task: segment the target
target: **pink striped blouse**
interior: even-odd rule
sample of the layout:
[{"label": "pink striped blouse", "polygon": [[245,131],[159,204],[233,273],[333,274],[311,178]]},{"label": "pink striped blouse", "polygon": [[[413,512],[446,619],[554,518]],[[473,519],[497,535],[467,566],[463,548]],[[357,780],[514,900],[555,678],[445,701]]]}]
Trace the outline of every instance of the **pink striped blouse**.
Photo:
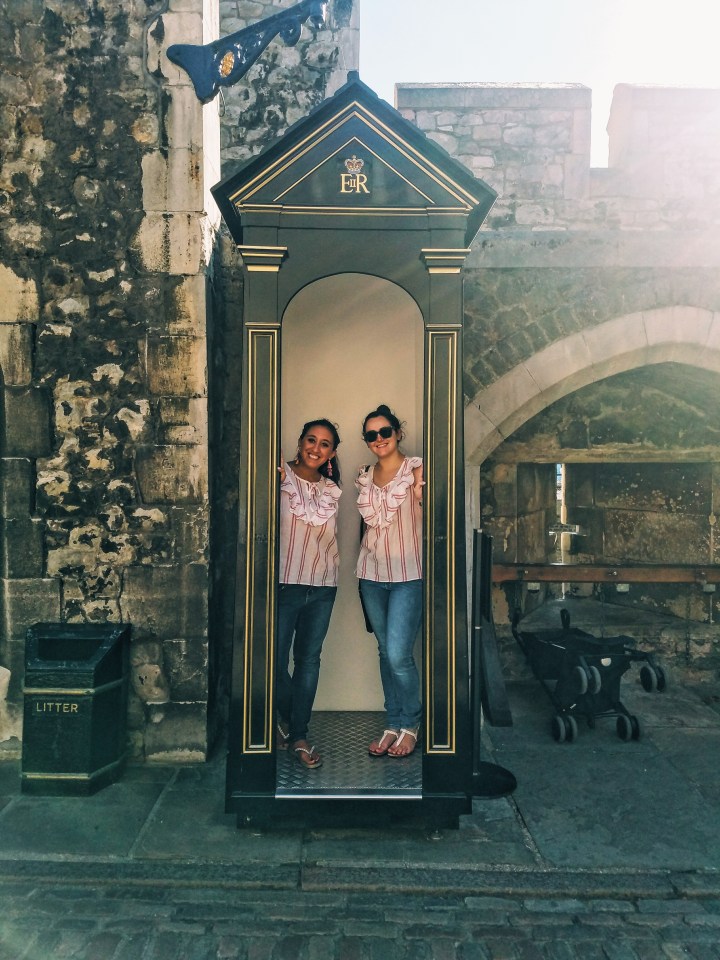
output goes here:
[{"label": "pink striped blouse", "polygon": [[373,483],[373,467],[362,467],[355,482],[359,493],[357,503],[365,524],[356,571],[358,577],[379,582],[402,582],[422,578],[422,507],[412,490],[415,481],[413,470],[423,464],[420,457],[406,457],[394,478],[382,488]]},{"label": "pink striped blouse", "polygon": [[333,481],[324,478],[317,482],[306,481],[294,473],[289,464],[285,463],[285,479],[281,482],[280,517],[279,582],[285,584],[302,584],[314,586],[336,586],[339,558],[336,535],[336,521],[340,489]]}]

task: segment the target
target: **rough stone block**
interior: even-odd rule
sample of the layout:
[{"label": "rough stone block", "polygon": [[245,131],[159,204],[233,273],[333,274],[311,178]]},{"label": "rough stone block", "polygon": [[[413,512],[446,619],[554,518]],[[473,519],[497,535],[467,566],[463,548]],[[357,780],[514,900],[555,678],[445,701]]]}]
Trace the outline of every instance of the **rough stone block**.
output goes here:
[{"label": "rough stone block", "polygon": [[169,678],[171,699],[176,702],[202,702],[208,699],[208,648],[206,639],[200,639],[165,641],[163,645],[163,652]]},{"label": "rough stone block", "polygon": [[574,334],[555,343],[536,353],[526,361],[525,366],[535,382],[544,391],[559,382],[565,382],[573,373],[587,370],[590,366],[590,355],[586,342],[581,334]]},{"label": "rough stone block", "polygon": [[174,148],[165,152],[157,151],[145,154],[142,160],[143,208],[147,211],[176,211],[200,213],[204,208],[203,171],[204,167],[202,154],[198,150]]},{"label": "rough stone block", "polygon": [[209,527],[208,504],[203,504],[196,508],[175,507],[170,509],[174,546],[174,559],[180,563],[199,563],[206,562],[209,549]]},{"label": "rough stone block", "polygon": [[20,738],[22,726],[22,718],[21,711],[18,706],[8,702],[8,696],[11,677],[11,671],[6,667],[0,666],[0,742],[6,742],[12,738]]},{"label": "rough stone block", "polygon": [[539,510],[550,509],[554,508],[556,491],[555,464],[544,464],[520,463],[517,469],[517,503],[521,505],[520,509],[524,512],[533,513]]},{"label": "rough stone block", "polygon": [[25,279],[15,274],[13,270],[3,264],[0,264],[0,323],[32,322],[38,320],[39,310],[39,298],[35,282],[29,279]]},{"label": "rough stone block", "polygon": [[593,505],[595,501],[595,479],[596,465],[592,464],[571,463],[565,466],[565,502],[570,507],[580,507]]},{"label": "rough stone block", "polygon": [[684,341],[705,344],[708,338],[712,325],[714,315],[712,311],[699,307],[675,306],[670,308],[660,308],[643,312],[643,321],[646,331],[648,343],[652,345],[662,343]]},{"label": "rough stone block", "polygon": [[204,396],[206,392],[207,376],[207,344],[205,339],[188,337],[167,337],[156,340],[150,340],[147,345],[147,370],[150,389],[153,394],[177,397]]},{"label": "rough stone block", "polygon": [[498,426],[502,425],[510,411],[519,410],[531,400],[540,394],[540,389],[530,373],[525,366],[521,365],[515,368],[497,380],[475,399],[483,413],[492,424]]},{"label": "rough stone block", "polygon": [[164,444],[206,444],[208,433],[208,418],[207,403],[206,398],[164,397],[158,404],[159,423],[158,432],[158,440]]},{"label": "rough stone block", "polygon": [[145,703],[165,703],[169,701],[169,684],[162,666],[162,645],[156,641],[146,643],[133,643],[130,654],[130,674],[132,687],[138,698]]},{"label": "rough stone block", "polygon": [[466,458],[469,463],[478,464],[484,460],[488,453],[500,444],[503,438],[493,425],[475,405],[469,405],[465,411],[465,450]]},{"label": "rough stone block", "polygon": [[27,516],[32,508],[34,493],[34,476],[30,461],[24,458],[13,458],[5,457],[0,459],[0,517],[13,518]]},{"label": "rough stone block", "polygon": [[43,573],[43,527],[41,521],[30,519],[1,519],[0,524],[0,577],[17,579],[41,577]]},{"label": "rough stone block", "polygon": [[131,245],[142,266],[148,270],[173,275],[186,275],[204,272],[212,256],[214,232],[213,225],[205,215],[196,213],[171,213],[148,212],[143,219]]},{"label": "rough stone block", "polygon": [[604,531],[603,512],[590,506],[569,508],[567,522],[573,524],[579,524],[581,536],[573,536],[569,537],[571,555],[576,556],[582,554],[592,558],[603,557]]},{"label": "rough stone block", "polygon": [[47,392],[43,389],[33,388],[6,387],[3,393],[5,436],[5,447],[2,452],[4,457],[28,457],[32,458],[48,456],[51,450],[50,435],[50,404]]},{"label": "rough stone block", "polygon": [[493,512],[497,515],[514,515],[517,509],[517,475],[518,465],[500,463],[493,466],[491,476],[488,478],[492,486],[493,496]]},{"label": "rough stone block", "polygon": [[185,336],[201,338],[205,337],[207,328],[208,302],[207,280],[203,273],[174,278],[173,284],[165,293],[163,303],[158,302],[156,306],[148,315],[148,331],[151,336],[159,337],[166,336]]},{"label": "rough stone block", "polygon": [[133,635],[139,640],[155,639],[170,640],[191,637],[203,637],[207,635],[208,572],[206,566],[201,564],[190,564],[182,566],[162,567],[130,566],[126,571],[121,606],[123,621],[133,623]]},{"label": "rough stone block", "polygon": [[667,513],[697,515],[706,520],[712,509],[712,473],[710,464],[694,463],[668,463],[662,464],[618,463],[607,467],[597,466],[595,489],[595,501],[597,505],[622,510],[646,512],[663,516]]},{"label": "rough stone block", "polygon": [[9,641],[24,640],[28,627],[38,621],[59,621],[61,613],[60,579],[34,579],[0,579],[0,592],[2,600],[3,633]]},{"label": "rough stone block", "polygon": [[202,762],[207,759],[208,743],[207,703],[169,703],[150,707],[151,722],[147,725],[145,732],[145,755],[147,760],[163,762]]},{"label": "rough stone block", "polygon": [[596,366],[610,364],[610,373],[619,372],[613,366],[618,355],[618,344],[622,344],[622,356],[633,351],[643,352],[647,347],[647,335],[641,312],[612,319],[587,330],[582,334],[587,346],[591,363]]},{"label": "rough stone block", "polygon": [[483,521],[483,530],[493,538],[493,555],[494,561],[500,563],[504,562],[513,563],[518,561],[517,541],[517,527],[514,513],[508,517],[499,515]]},{"label": "rough stone block", "polygon": [[[165,132],[169,148],[199,149],[203,144],[203,108],[199,102],[192,86],[173,86],[170,91],[165,118]],[[214,114],[217,120],[217,107]]]},{"label": "rough stone block", "polygon": [[604,521],[604,549],[606,562],[667,563],[669,558],[669,544],[673,544],[671,556],[674,563],[687,564],[696,563],[698,556],[707,556],[709,551],[709,534],[706,518],[652,513],[635,510],[606,510]]},{"label": "rough stone block", "polygon": [[581,200],[588,195],[590,187],[590,175],[589,158],[585,155],[578,155],[574,154],[566,156],[563,160],[563,195],[565,199]]},{"label": "rough stone block", "polygon": [[548,534],[549,520],[548,511],[540,510],[517,518],[517,561],[522,562],[546,562],[550,551],[551,539]]},{"label": "rough stone block", "polygon": [[146,504],[162,502],[176,503],[205,501],[208,495],[207,450],[204,446],[167,446],[138,449],[136,464],[138,482],[143,500]]},{"label": "rough stone block", "polygon": [[0,324],[0,367],[4,381],[7,386],[26,386],[31,383],[32,375],[33,327],[29,324],[8,324]]}]

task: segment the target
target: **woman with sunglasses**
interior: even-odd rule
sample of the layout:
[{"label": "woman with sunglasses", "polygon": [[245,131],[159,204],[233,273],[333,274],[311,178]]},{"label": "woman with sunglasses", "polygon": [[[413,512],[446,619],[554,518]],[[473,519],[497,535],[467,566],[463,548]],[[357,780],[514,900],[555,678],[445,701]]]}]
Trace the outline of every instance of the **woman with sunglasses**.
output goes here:
[{"label": "woman with sunglasses", "polygon": [[405,757],[412,753],[416,746],[421,715],[419,674],[413,655],[413,648],[422,617],[422,488],[424,484],[422,461],[419,457],[408,457],[399,448],[403,435],[401,422],[385,404],[366,415],[363,425],[363,438],[376,460],[375,464],[361,468],[356,482],[359,510],[365,523],[357,569],[364,608],[378,643],[380,671],[386,709],[386,729],[368,748],[371,756]]},{"label": "woman with sunglasses", "polygon": [[[337,590],[338,553],[336,535],[340,474],[336,452],[341,440],[332,421],[322,418],[305,423],[299,438],[296,457],[291,463],[283,462],[280,467],[280,516],[279,589],[276,688],[278,716],[278,747],[285,749],[290,745],[298,762],[305,768],[314,769],[322,765],[321,756],[307,740],[308,727],[318,683],[321,651],[328,628]],[[288,673],[291,647],[294,665],[292,676]]]}]

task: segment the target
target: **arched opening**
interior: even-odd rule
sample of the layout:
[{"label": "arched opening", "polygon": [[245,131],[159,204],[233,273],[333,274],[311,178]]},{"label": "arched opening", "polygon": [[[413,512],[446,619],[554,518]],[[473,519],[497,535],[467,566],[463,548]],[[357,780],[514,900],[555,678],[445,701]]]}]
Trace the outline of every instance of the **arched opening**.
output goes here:
[{"label": "arched opening", "polygon": [[[479,504],[485,529],[495,534],[496,575],[503,577],[503,566],[525,565],[529,576],[514,583],[511,569],[498,596],[498,621],[518,607],[528,617],[526,623],[556,625],[559,604],[571,601],[575,624],[593,632],[623,633],[650,644],[672,669],[705,670],[718,627],[717,587],[709,569],[717,564],[716,518],[720,485],[720,407],[717,372],[678,362],[648,363],[590,383],[549,404],[499,444],[481,466]],[[557,465],[563,465],[562,514],[557,516]],[[555,582],[543,566],[559,562],[564,566]],[[508,640],[508,663],[515,647]]]},{"label": "arched opening", "polygon": [[349,273],[319,280],[303,288],[288,305],[282,321],[282,448],[286,458],[293,457],[302,425],[312,418],[326,417],[338,425],[341,441],[342,496],[339,507],[338,537],[340,550],[338,593],[327,638],[324,643],[316,710],[337,711],[383,710],[374,636],[366,632],[359,599],[355,571],[359,540],[359,520],[354,479],[360,466],[369,462],[367,448],[361,437],[362,418],[380,403],[387,403],[406,424],[403,447],[408,454],[422,454],[423,342],[423,318],[414,300],[399,286],[381,278]]},{"label": "arched opening", "polygon": [[720,313],[692,306],[674,306],[620,316],[555,342],[510,370],[476,395],[465,410],[466,455],[469,463],[480,464],[500,444],[534,416],[558,400],[588,385],[623,372],[652,364],[677,363],[720,373]]}]

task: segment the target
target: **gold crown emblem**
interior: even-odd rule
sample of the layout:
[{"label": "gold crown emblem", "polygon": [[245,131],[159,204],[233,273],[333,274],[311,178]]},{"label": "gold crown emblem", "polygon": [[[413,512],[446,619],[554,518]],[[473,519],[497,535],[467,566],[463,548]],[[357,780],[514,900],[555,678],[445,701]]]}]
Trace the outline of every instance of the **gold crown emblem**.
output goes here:
[{"label": "gold crown emblem", "polygon": [[349,173],[354,174],[358,173],[364,168],[364,161],[354,155],[350,158],[345,159],[344,163],[346,168]]},{"label": "gold crown emblem", "polygon": [[220,75],[224,78],[228,77],[232,71],[235,64],[235,57],[232,51],[227,51],[223,57],[219,69]]}]

